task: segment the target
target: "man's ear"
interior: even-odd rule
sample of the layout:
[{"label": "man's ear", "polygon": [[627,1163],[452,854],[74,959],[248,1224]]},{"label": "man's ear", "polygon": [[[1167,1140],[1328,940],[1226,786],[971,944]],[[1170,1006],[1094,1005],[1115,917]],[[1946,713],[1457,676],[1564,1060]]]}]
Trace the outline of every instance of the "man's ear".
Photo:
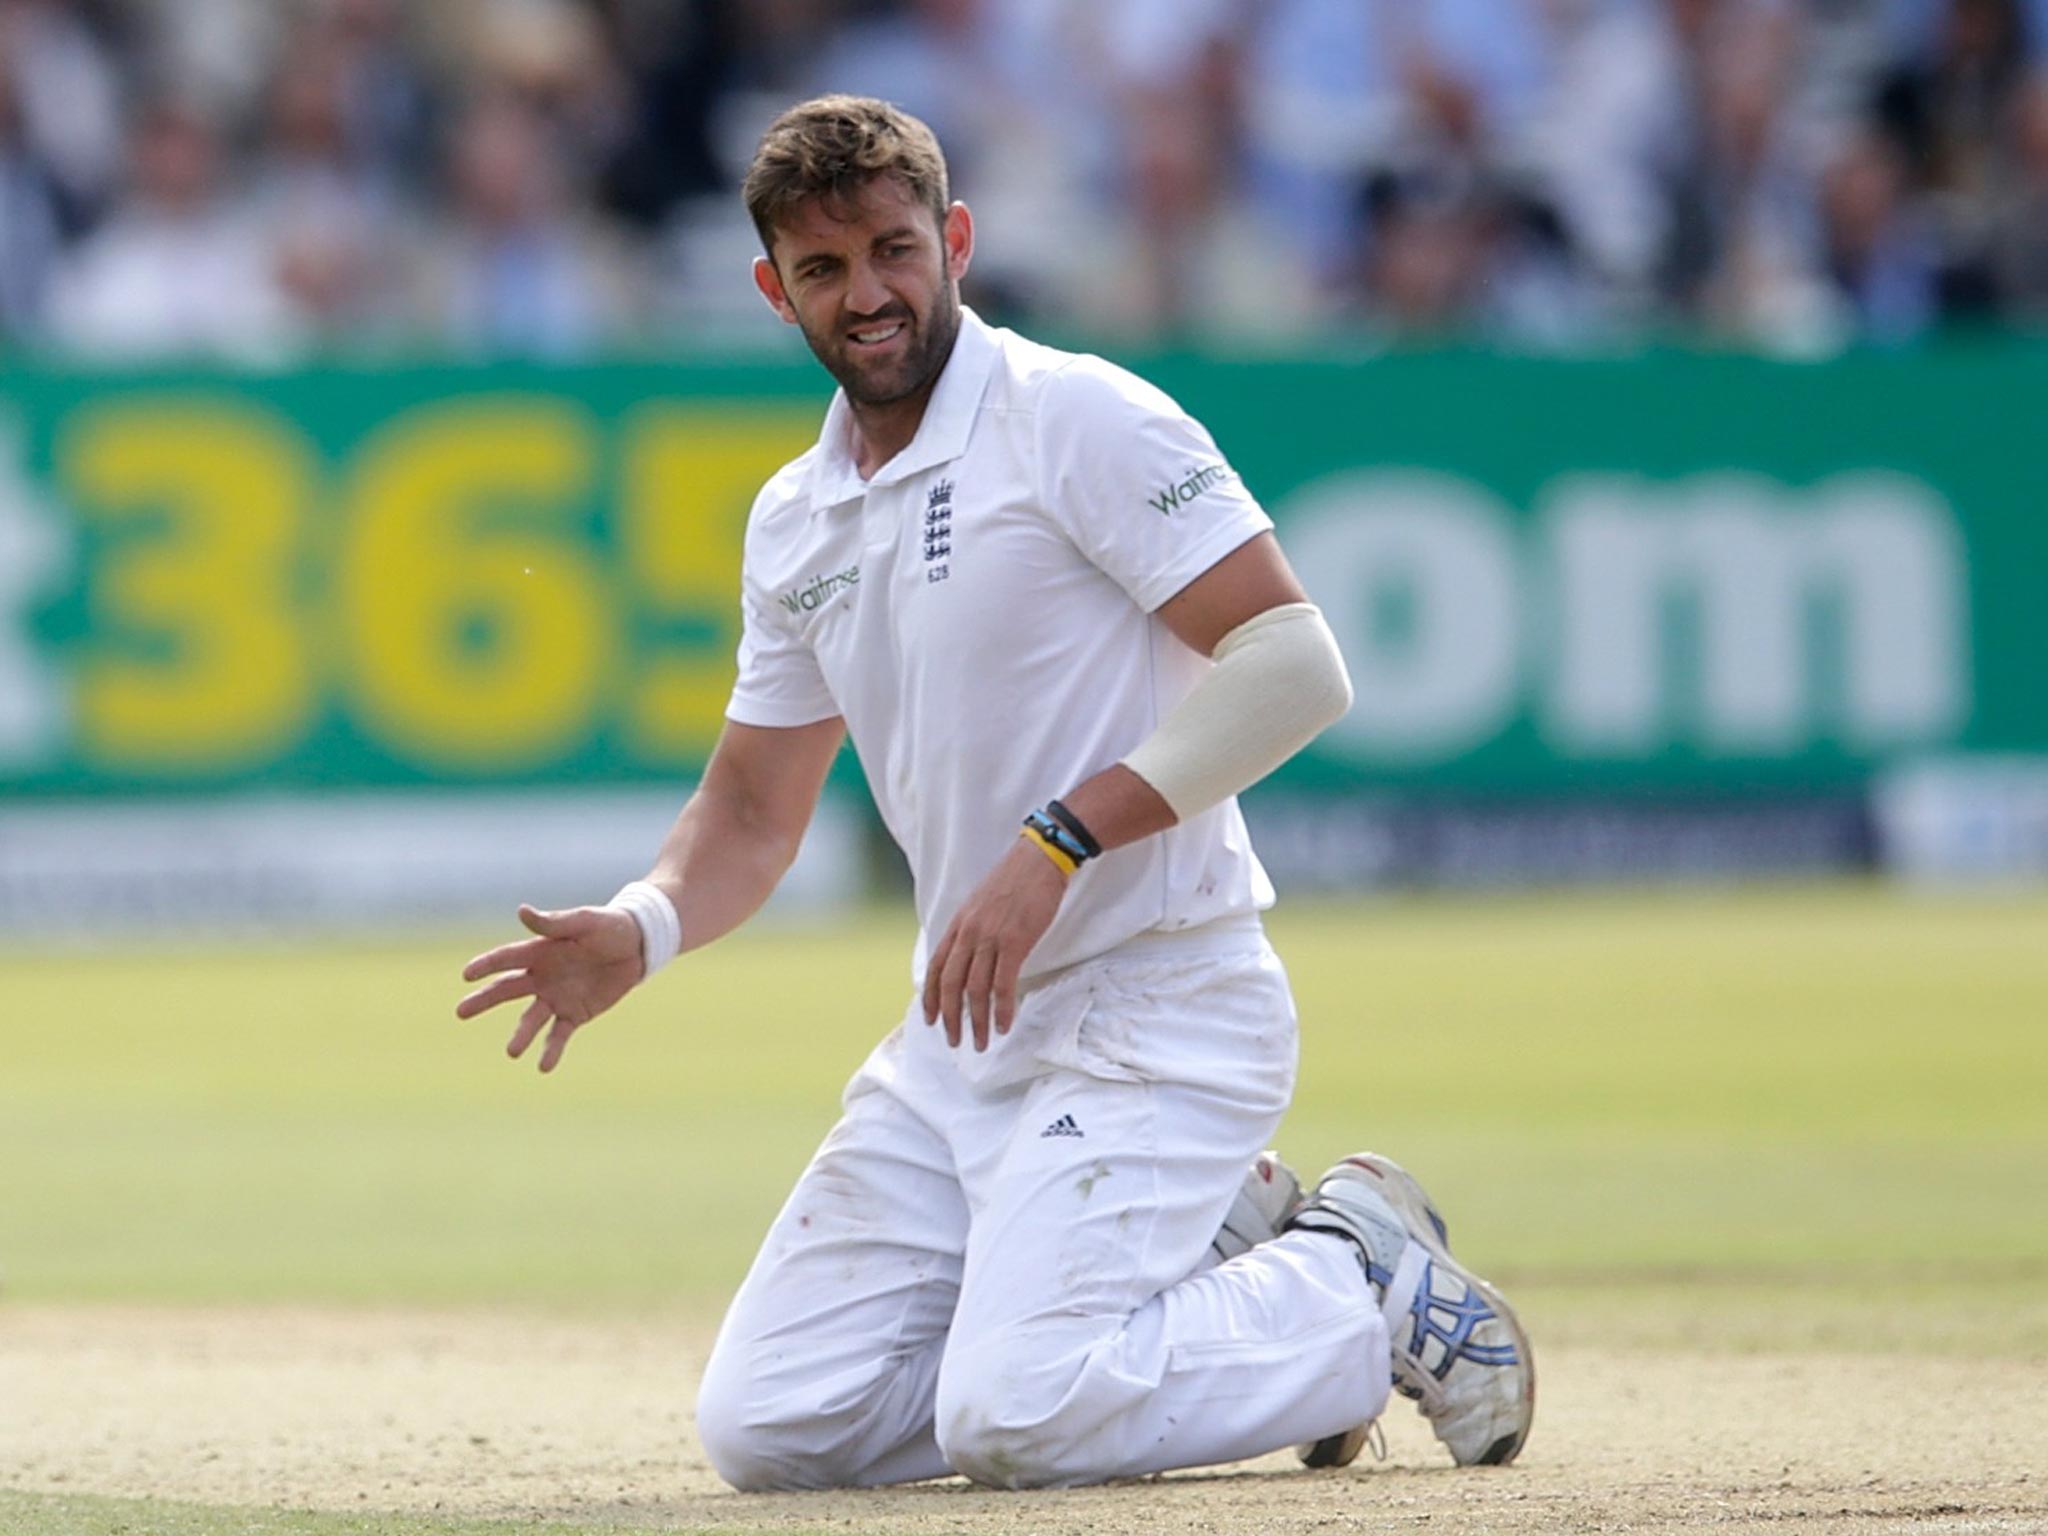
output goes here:
[{"label": "man's ear", "polygon": [[789,300],[778,271],[771,259],[766,256],[757,256],[753,265],[753,277],[758,290],[769,305],[786,323],[798,324],[797,313]]},{"label": "man's ear", "polygon": [[948,208],[942,228],[948,278],[956,282],[963,278],[970,264],[974,245],[974,227],[971,213],[964,203],[956,201]]}]

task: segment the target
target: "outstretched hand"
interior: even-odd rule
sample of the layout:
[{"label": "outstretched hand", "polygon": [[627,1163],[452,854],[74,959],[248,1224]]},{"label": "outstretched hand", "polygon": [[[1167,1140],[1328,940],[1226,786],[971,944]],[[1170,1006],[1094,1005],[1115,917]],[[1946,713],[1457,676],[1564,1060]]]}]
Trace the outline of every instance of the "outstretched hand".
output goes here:
[{"label": "outstretched hand", "polygon": [[554,1070],[573,1032],[614,1005],[643,975],[642,942],[638,925],[629,913],[609,907],[583,907],[548,913],[522,904],[518,919],[535,937],[502,945],[475,957],[463,969],[464,980],[475,982],[491,976],[498,978],[464,997],[455,1009],[458,1018],[470,1019],[511,1000],[531,998],[506,1046],[509,1056],[519,1059],[544,1028],[548,1034],[538,1066],[543,1073]]},{"label": "outstretched hand", "polygon": [[949,1046],[961,1045],[964,1024],[970,1021],[976,1051],[986,1051],[994,1034],[1007,1034],[1015,1016],[1019,973],[1025,960],[1053,922],[1070,878],[1034,846],[1020,837],[958,911],[927,965],[923,1004],[927,1025],[943,1018]]}]

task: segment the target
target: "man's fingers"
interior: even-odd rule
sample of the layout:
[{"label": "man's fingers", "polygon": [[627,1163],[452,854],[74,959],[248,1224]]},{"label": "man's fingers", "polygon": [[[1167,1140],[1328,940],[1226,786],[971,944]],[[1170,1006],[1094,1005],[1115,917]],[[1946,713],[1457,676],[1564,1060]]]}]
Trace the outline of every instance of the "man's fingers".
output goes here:
[{"label": "man's fingers", "polygon": [[578,1026],[568,1020],[557,1018],[550,1030],[539,1065],[541,1073],[551,1073],[558,1063],[572,1034]]},{"label": "man's fingers", "polygon": [[475,1017],[502,1003],[518,998],[533,996],[538,984],[531,973],[522,971],[503,977],[464,997],[458,1004],[455,1011],[458,1018],[467,1019]]},{"label": "man's fingers", "polygon": [[923,1008],[925,1020],[928,1026],[936,1022],[940,1013],[940,993],[944,967],[953,949],[957,933],[957,926],[949,926],[939,945],[928,960],[923,997]]},{"label": "man's fingers", "polygon": [[1006,953],[995,967],[993,983],[994,1022],[997,1035],[1007,1035],[1015,1018],[1019,978],[1023,957],[1022,953],[1010,954]]},{"label": "man's fingers", "polygon": [[518,910],[519,921],[532,932],[545,937],[558,936],[565,931],[570,914],[559,912],[541,910],[523,903]]},{"label": "man's fingers", "polygon": [[996,963],[996,951],[991,944],[984,943],[971,958],[965,979],[965,1004],[971,1016],[974,1044],[977,1052],[986,1052],[990,1042],[991,1013],[990,986]]},{"label": "man's fingers", "polygon": [[552,1008],[545,1002],[537,997],[524,1011],[516,1028],[507,1045],[507,1054],[515,1059],[521,1056],[552,1016]]},{"label": "man's fingers", "polygon": [[944,1020],[948,1045],[957,1048],[963,1039],[963,990],[974,943],[973,938],[957,938],[950,951],[940,982],[940,1012]]},{"label": "man's fingers", "polygon": [[545,940],[527,939],[504,944],[471,959],[463,969],[463,980],[474,982],[490,975],[506,971],[529,969],[543,948]]}]

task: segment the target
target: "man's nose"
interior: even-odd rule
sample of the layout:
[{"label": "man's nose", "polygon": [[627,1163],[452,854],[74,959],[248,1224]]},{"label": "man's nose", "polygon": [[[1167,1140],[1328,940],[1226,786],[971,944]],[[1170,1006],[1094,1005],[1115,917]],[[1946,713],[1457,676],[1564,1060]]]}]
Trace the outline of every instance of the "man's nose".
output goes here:
[{"label": "man's nose", "polygon": [[871,315],[890,306],[894,298],[871,263],[857,262],[851,267],[845,301],[848,309],[859,315]]}]

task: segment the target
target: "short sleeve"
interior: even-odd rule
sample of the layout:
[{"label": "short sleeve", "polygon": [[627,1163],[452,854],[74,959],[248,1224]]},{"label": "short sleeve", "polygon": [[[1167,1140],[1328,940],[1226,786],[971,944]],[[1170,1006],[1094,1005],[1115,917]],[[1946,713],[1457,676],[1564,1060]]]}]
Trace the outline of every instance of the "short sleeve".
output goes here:
[{"label": "short sleeve", "polygon": [[1118,583],[1140,608],[1151,613],[1227,555],[1274,525],[1203,427],[1159,389],[1100,359],[1081,358],[1047,381],[1038,414],[1038,454],[1044,503],[1082,553]]},{"label": "short sleeve", "polygon": [[819,668],[815,654],[759,593],[751,579],[742,578],[742,627],[736,680],[725,712],[728,719],[743,725],[783,728],[810,724],[842,713]]}]

